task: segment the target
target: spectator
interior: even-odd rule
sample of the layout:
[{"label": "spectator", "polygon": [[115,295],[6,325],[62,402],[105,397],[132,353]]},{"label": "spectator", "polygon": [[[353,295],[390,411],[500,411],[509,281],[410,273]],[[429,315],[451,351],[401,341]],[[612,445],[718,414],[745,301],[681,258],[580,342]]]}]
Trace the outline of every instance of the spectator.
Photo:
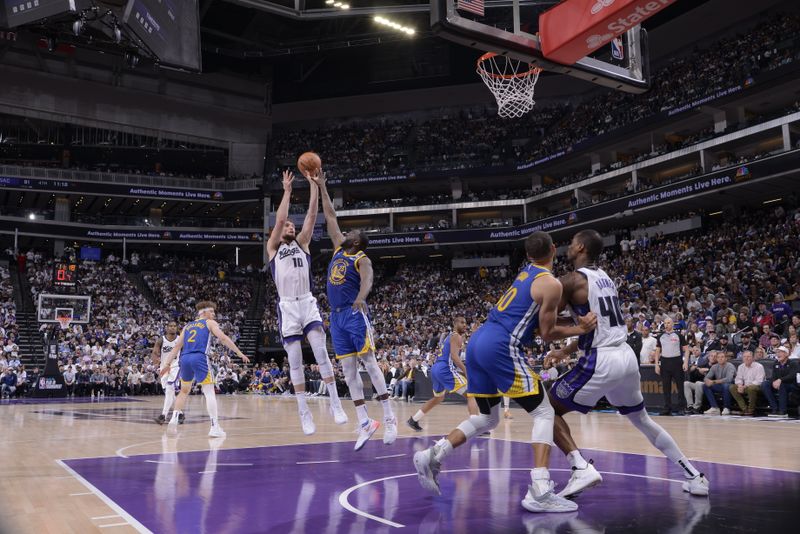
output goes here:
[{"label": "spectator", "polygon": [[687,405],[687,413],[692,414],[700,413],[704,394],[703,389],[705,377],[711,366],[716,363],[716,351],[710,351],[704,356],[699,354],[700,348],[695,346],[690,357],[690,365],[686,381],[684,383],[684,394]]},{"label": "spectator", "polygon": [[723,397],[723,407],[722,415],[730,415],[731,400],[730,385],[734,382],[736,374],[736,367],[727,360],[727,354],[722,351],[717,351],[717,363],[713,365],[705,377],[703,389],[705,395],[708,400],[711,407],[703,413],[707,415],[720,415],[720,410],[714,394],[721,393]]},{"label": "spectator", "polygon": [[787,408],[789,393],[797,391],[798,387],[797,376],[800,370],[797,360],[789,360],[789,349],[784,346],[780,346],[777,351],[777,360],[773,369],[772,379],[766,380],[762,383],[762,390],[769,403],[771,410],[770,417],[784,418],[788,417]]},{"label": "spectator", "polygon": [[0,393],[3,399],[9,398],[15,394],[17,387],[17,379],[15,374],[11,368],[6,368],[5,372],[0,379]]},{"label": "spectator", "polygon": [[656,338],[650,334],[650,327],[644,326],[641,331],[641,347],[639,353],[640,364],[651,364],[655,362],[655,356],[658,342]]},{"label": "spectator", "polygon": [[640,358],[642,350],[643,343],[642,338],[642,334],[636,331],[634,327],[634,323],[632,318],[626,318],[626,324],[628,337],[627,338],[627,343],[633,351],[633,353],[639,356],[637,363],[641,363]]},{"label": "spectator", "polygon": [[[765,371],[763,366],[759,363],[754,361],[754,355],[752,351],[747,350],[742,355],[743,363],[738,366],[734,384],[730,385],[730,394],[736,401],[739,406],[742,413],[746,416],[754,416],[758,394],[765,379]],[[748,400],[746,405],[743,397],[746,393]]]},{"label": "spectator", "polygon": [[743,358],[744,352],[749,351],[754,354],[759,345],[752,339],[752,335],[749,331],[744,331],[741,336],[741,340],[740,344],[736,346],[735,351],[737,358]]}]

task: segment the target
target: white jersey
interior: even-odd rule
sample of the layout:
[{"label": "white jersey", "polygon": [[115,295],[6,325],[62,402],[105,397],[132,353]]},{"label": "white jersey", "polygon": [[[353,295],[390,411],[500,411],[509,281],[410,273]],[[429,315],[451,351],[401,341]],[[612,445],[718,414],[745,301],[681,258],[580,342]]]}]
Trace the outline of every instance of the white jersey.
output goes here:
[{"label": "white jersey", "polygon": [[[161,355],[161,369],[165,368],[164,367],[164,363],[167,357],[172,350],[175,346],[177,342],[178,336],[173,340],[169,341],[166,336],[162,336]],[[179,366],[179,353],[171,363],[171,367],[175,368]]]},{"label": "white jersey", "polygon": [[311,293],[310,255],[303,250],[295,240],[289,244],[282,242],[270,263],[271,272],[280,298],[296,298]]},{"label": "white jersey", "polygon": [[595,330],[579,337],[579,348],[585,352],[593,349],[607,347],[617,347],[627,341],[627,330],[620,305],[617,287],[611,278],[602,269],[585,267],[577,270],[587,278],[588,292],[588,305],[571,305],[573,315],[582,316],[591,311],[597,315],[597,325]]}]

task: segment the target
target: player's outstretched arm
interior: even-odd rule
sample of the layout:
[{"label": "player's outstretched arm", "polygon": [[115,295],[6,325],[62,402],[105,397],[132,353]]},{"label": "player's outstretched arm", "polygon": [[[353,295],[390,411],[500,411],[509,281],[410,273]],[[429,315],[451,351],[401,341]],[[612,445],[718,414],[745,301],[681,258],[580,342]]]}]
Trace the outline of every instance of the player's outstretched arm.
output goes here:
[{"label": "player's outstretched arm", "polygon": [[453,333],[451,336],[450,351],[450,357],[454,365],[466,376],[467,374],[466,368],[463,362],[460,357],[460,351],[462,347],[462,335]]},{"label": "player's outstretched arm", "polygon": [[154,344],[153,349],[151,353],[151,360],[155,366],[160,364],[160,353],[162,346],[162,337],[158,335]]},{"label": "player's outstretched arm", "polygon": [[352,309],[364,312],[362,313],[367,313],[368,309],[366,303],[366,299],[372,288],[373,282],[373,270],[371,261],[367,256],[362,256],[357,262],[357,266],[360,276],[360,290],[353,304]]},{"label": "player's outstretched arm", "polygon": [[163,363],[163,368],[159,374],[159,377],[166,375],[170,370],[170,366],[172,362],[177,356],[180,352],[184,344],[184,332],[181,333],[176,340],[175,345],[165,359]]},{"label": "player's outstretched arm", "polygon": [[271,259],[275,255],[280,244],[282,232],[285,224],[288,219],[289,209],[291,199],[292,187],[292,183],[294,179],[294,174],[288,170],[283,172],[283,187],[284,191],[282,199],[277,210],[275,223],[267,243],[268,258]]},{"label": "player's outstretched arm", "polygon": [[241,358],[245,363],[249,363],[250,360],[221,329],[215,320],[207,320],[206,323],[210,331],[223,345],[231,350]]},{"label": "player's outstretched arm", "polygon": [[574,326],[558,326],[557,321],[558,309],[562,295],[562,284],[556,279],[549,276],[538,278],[531,286],[531,297],[540,304],[539,319],[540,332],[543,340],[549,342],[569,337],[581,335],[594,329],[596,325],[596,315],[592,312],[579,318],[579,324]]},{"label": "player's outstretched arm", "polygon": [[319,187],[319,193],[322,200],[323,211],[327,225],[327,230],[335,248],[339,248],[345,239],[339,227],[335,210],[326,185],[325,172],[308,178]]},{"label": "player's outstretched arm", "polygon": [[[297,241],[299,245],[307,250],[312,237],[315,224],[317,219],[319,199],[319,188],[312,180],[310,175],[306,174],[306,178],[310,181],[310,190],[309,207],[303,225],[301,232],[297,235]],[[319,170],[318,174],[323,171]]]}]

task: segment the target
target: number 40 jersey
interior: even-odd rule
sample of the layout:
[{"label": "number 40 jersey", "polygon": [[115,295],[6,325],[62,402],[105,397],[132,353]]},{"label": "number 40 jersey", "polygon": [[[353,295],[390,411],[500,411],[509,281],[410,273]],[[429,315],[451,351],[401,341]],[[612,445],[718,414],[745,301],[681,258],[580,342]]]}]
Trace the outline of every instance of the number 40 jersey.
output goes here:
[{"label": "number 40 jersey", "polygon": [[617,286],[601,268],[584,267],[576,270],[587,278],[588,290],[588,304],[582,305],[570,304],[574,316],[583,316],[591,311],[597,315],[597,325],[594,330],[579,337],[579,349],[586,351],[596,348],[618,346],[627,341],[627,330],[620,306]]}]

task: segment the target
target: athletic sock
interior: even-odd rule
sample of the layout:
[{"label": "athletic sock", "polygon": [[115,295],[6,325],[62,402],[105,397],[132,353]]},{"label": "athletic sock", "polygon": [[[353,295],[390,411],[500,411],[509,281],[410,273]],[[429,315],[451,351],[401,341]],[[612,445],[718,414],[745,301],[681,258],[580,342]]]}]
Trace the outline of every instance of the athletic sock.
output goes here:
[{"label": "athletic sock", "polygon": [[307,401],[305,396],[305,392],[296,392],[295,395],[298,405],[298,410],[302,413],[308,410]]},{"label": "athletic sock", "polygon": [[336,386],[336,382],[334,381],[326,384],[327,391],[330,399],[331,404],[335,410],[341,409],[341,402],[339,398],[338,393]]},{"label": "athletic sock", "polygon": [[423,410],[419,410],[412,416],[412,420],[416,422],[418,422],[423,419],[425,415],[422,411]]},{"label": "athletic sock", "polygon": [[453,445],[445,438],[441,438],[434,446],[434,458],[436,461],[441,463],[453,450]]},{"label": "athletic sock", "polygon": [[179,417],[182,413],[182,411],[176,410],[174,410],[172,414],[172,418],[171,418],[170,422],[178,422]]},{"label": "athletic sock", "polygon": [[575,450],[567,454],[567,458],[571,466],[578,469],[584,469],[588,467],[588,463],[582,456],[579,450]]},{"label": "athletic sock", "polygon": [[505,410],[509,410],[510,406],[510,398],[508,397],[503,397],[503,402],[504,408]]},{"label": "athletic sock", "polygon": [[696,478],[700,473],[691,463],[684,455],[680,459],[674,462],[684,470],[684,474],[685,478],[690,479]]},{"label": "athletic sock", "polygon": [[393,409],[392,408],[388,398],[381,401],[381,404],[383,408],[384,418],[386,419],[390,419],[394,417]]},{"label": "athletic sock", "polygon": [[369,417],[366,406],[362,404],[363,405],[356,406],[356,413],[360,424],[363,425],[369,420]]}]

